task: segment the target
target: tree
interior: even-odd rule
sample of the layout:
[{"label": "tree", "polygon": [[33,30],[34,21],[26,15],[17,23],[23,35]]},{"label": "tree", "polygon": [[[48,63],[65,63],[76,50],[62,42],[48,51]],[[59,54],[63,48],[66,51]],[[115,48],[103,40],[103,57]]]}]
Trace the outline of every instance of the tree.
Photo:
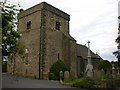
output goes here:
[{"label": "tree", "polygon": [[[117,45],[118,50],[112,53],[118,58],[118,66],[120,69],[120,22],[119,24],[118,31],[119,29],[118,34],[118,36],[116,40],[115,40],[118,45],[118,47]],[[118,16],[119,21],[120,20],[120,16]]]},{"label": "tree", "polygon": [[63,71],[68,71],[67,65],[63,62],[63,61],[59,60],[53,64],[50,69],[50,72],[54,74],[57,80],[59,79],[59,72],[61,71],[65,72]]},{"label": "tree", "polygon": [[101,62],[100,60],[97,68],[100,70],[102,70],[102,68],[105,72],[106,73],[107,73],[107,69],[111,69],[112,67],[111,63],[107,60],[102,60]]},{"label": "tree", "polygon": [[111,64],[114,64],[114,67],[117,68],[119,67],[119,62],[117,61],[112,61]]},{"label": "tree", "polygon": [[19,11],[19,8],[18,10],[16,5],[12,5],[7,3],[7,0],[3,0],[5,1],[1,2],[3,6],[2,9],[2,52],[3,56],[9,56],[11,52],[12,49],[16,47],[16,43],[18,39],[19,39],[22,34],[19,33],[17,29],[17,15]]}]

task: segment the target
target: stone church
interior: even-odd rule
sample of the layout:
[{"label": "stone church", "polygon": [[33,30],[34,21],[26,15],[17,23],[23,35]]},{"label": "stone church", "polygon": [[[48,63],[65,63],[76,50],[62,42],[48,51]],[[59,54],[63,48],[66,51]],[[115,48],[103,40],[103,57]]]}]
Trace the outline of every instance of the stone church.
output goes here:
[{"label": "stone church", "polygon": [[[22,43],[26,46],[26,50],[28,54],[27,58],[22,59],[19,55],[15,56],[15,61],[13,62],[8,61],[8,72],[23,76],[40,79],[49,79],[49,71],[51,66],[58,60],[63,60],[65,64],[69,66],[70,71],[70,75],[71,79],[77,78],[77,74],[78,76],[80,72],[84,72],[86,67],[87,61],[87,52],[88,48],[87,47],[83,45],[77,44],[75,39],[69,34],[69,27],[70,15],[50,5],[45,2],[43,2],[26,10],[20,12],[18,18],[18,29],[21,34],[22,32],[22,36],[19,41]],[[94,54],[91,50],[92,62],[95,69],[98,62],[98,61],[102,59],[96,54]]]}]

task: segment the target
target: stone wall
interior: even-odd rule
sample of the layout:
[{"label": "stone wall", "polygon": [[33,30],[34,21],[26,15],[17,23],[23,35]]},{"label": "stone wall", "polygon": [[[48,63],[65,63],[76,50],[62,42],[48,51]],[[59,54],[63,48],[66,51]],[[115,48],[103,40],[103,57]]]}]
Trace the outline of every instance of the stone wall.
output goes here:
[{"label": "stone wall", "polygon": [[[59,16],[60,15],[56,15],[56,13],[54,13],[48,10],[45,10],[44,14],[45,13],[44,19],[45,17],[45,28],[44,26],[45,34],[45,57],[44,72],[46,72],[47,73],[52,65],[58,60],[60,60],[64,61],[66,65],[70,68],[71,63],[71,59],[69,58],[74,58],[75,60],[76,56],[77,55],[72,54],[74,55],[72,57],[70,53],[75,51],[73,50],[76,50],[76,48],[69,47],[73,45],[70,43],[72,38],[73,41],[75,41],[69,34],[69,18],[68,20],[64,18]],[[56,22],[56,21],[60,22],[61,26],[60,25],[60,30],[58,30],[55,28]],[[74,47],[76,44],[77,43],[74,43]]]},{"label": "stone wall", "polygon": [[[26,46],[25,47],[28,51],[28,56],[25,58],[24,59],[22,58],[18,55],[15,56],[15,63],[8,62],[8,72],[12,72],[11,73],[14,71],[14,73],[20,75],[30,77],[42,79],[49,79],[48,75],[50,70],[49,71],[50,68],[53,64],[55,62],[58,60],[63,60],[70,70],[70,75],[71,79],[77,78],[77,74],[81,71],[83,71],[83,68],[81,68],[83,63],[82,61],[86,59],[86,52],[87,54],[86,48],[84,52],[84,48],[77,48],[76,40],[70,36],[69,31],[69,24],[70,16],[64,12],[44,2],[40,4],[39,4],[28,9],[20,13],[19,16],[18,29],[21,34],[22,32],[22,36],[20,40],[19,41]],[[29,29],[27,29],[27,22],[28,22],[31,21],[31,28]],[[58,22],[60,23],[60,27],[58,31],[58,29],[56,29],[56,22]],[[77,56],[81,56],[82,58],[82,60],[78,61]],[[80,68],[80,71],[77,69]],[[93,52],[92,55],[94,56]],[[84,54],[85,52],[85,56]],[[27,60],[27,64],[26,62]],[[79,64],[79,68],[78,66]],[[15,66],[15,70],[14,68]]]},{"label": "stone wall", "polygon": [[[22,58],[18,55],[15,56],[15,74],[16,74],[29,77],[38,78],[39,78],[38,70],[39,70],[38,64],[39,62],[39,56],[40,40],[40,27],[41,23],[40,25],[41,22],[40,17],[41,19],[41,14],[40,12],[36,12],[31,14],[27,14],[27,12],[25,11],[21,12],[28,15],[26,16],[23,15],[23,16],[20,14],[18,14],[22,16],[19,16],[18,29],[21,34],[22,32],[22,36],[19,41],[21,42],[21,44],[25,45],[25,48],[23,49],[28,49],[29,53],[28,54],[28,58],[24,58],[24,59]],[[27,30],[27,22],[30,21],[31,21],[31,29]],[[8,68],[9,71],[7,71],[12,73],[13,71],[13,70],[9,70],[9,67]],[[26,59],[28,62],[28,64],[26,64]],[[13,66],[10,62],[8,63],[11,64]],[[32,13],[32,10],[31,11]]]},{"label": "stone wall", "polygon": [[71,61],[70,65],[71,63],[70,68],[70,73],[71,79],[73,79],[77,78],[77,52],[76,41],[71,40],[70,43],[70,63]]},{"label": "stone wall", "polygon": [[[24,11],[19,14],[19,23],[18,30],[22,33],[22,37],[19,41],[25,45],[25,49],[28,49],[28,56],[25,58],[24,59],[22,58],[18,55],[15,56],[15,62],[13,65],[10,63],[12,66],[9,72],[13,72],[14,71],[14,73],[20,75],[30,77],[43,79],[47,79],[49,78],[48,76],[49,70],[53,63],[57,61],[59,59],[64,61],[67,66],[69,66],[71,72],[71,76],[74,77],[76,73],[76,42],[69,34],[69,24],[70,16],[62,11],[44,2],[44,3],[37,5]],[[56,22],[59,22],[60,24],[60,30],[56,30]],[[29,29],[27,29],[27,22],[30,21],[31,21],[31,28]],[[15,70],[12,68],[15,67]],[[27,60],[27,64],[26,62]]]},{"label": "stone wall", "polygon": [[[87,46],[79,44],[77,44],[77,63],[78,61],[77,65],[78,71],[78,75],[82,70],[82,72],[85,71],[87,63],[87,61],[88,57],[87,59],[88,54],[88,50]],[[96,54],[90,50],[91,58],[92,64],[94,68],[95,69],[96,69],[99,61],[103,59],[101,58]]]},{"label": "stone wall", "polygon": [[79,76],[81,72],[84,72],[86,67],[85,68],[86,64],[85,66],[85,61],[82,57],[78,56],[77,59],[77,73]]}]

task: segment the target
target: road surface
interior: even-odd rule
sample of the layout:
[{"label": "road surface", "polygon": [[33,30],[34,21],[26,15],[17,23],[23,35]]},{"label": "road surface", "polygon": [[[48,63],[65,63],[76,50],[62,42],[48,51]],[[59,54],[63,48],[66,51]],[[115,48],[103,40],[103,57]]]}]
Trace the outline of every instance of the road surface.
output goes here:
[{"label": "road surface", "polygon": [[71,87],[62,85],[57,81],[46,80],[42,80],[27,78],[19,76],[11,75],[12,74],[3,73],[2,76],[2,88],[73,88]]}]

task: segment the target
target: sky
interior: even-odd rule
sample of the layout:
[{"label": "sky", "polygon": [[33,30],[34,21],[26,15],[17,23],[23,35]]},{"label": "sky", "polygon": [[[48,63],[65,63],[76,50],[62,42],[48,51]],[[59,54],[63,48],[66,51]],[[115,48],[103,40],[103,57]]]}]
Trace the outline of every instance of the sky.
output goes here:
[{"label": "sky", "polygon": [[118,60],[117,59],[112,53],[117,50],[117,43],[115,43],[115,39],[117,38],[118,34],[118,4],[119,0],[9,0],[11,4],[12,3],[15,4],[19,3],[24,10],[31,7],[44,1],[65,12],[69,14],[70,16],[70,35],[76,39],[79,44],[85,45],[87,46],[88,39],[91,43],[90,44],[90,49],[95,53],[96,53],[101,56],[104,60],[114,61]]}]

